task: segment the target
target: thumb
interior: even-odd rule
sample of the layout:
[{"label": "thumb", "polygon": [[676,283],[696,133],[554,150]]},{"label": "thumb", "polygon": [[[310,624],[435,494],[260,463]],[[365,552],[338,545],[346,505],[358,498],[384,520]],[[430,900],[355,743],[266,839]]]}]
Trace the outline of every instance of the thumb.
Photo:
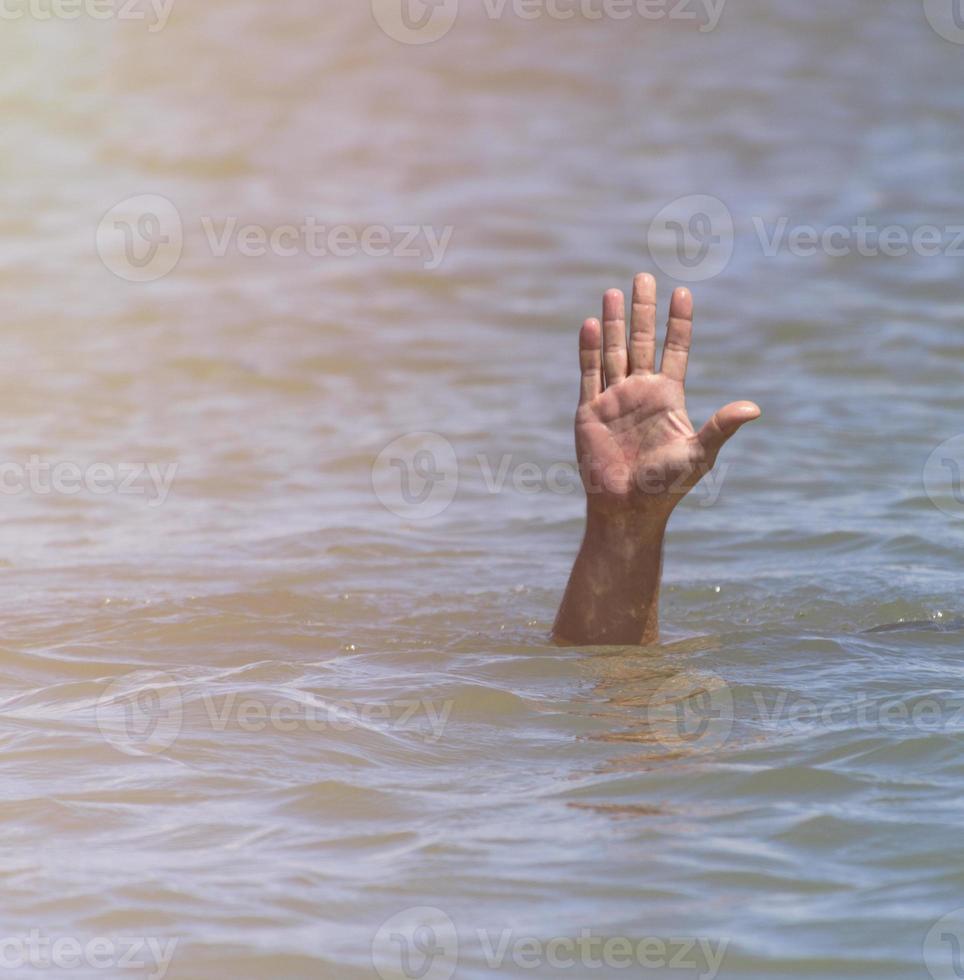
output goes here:
[{"label": "thumb", "polygon": [[723,446],[744,424],[760,417],[762,413],[760,408],[752,402],[742,401],[732,403],[720,409],[702,428],[698,434],[699,441],[710,458],[714,459]]}]

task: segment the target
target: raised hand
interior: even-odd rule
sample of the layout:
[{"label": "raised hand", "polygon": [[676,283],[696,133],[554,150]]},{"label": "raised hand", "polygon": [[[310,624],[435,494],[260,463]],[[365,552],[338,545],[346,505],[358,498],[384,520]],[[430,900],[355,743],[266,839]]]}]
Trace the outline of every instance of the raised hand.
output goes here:
[{"label": "raised hand", "polygon": [[656,372],[656,281],[650,274],[635,277],[628,349],[624,298],[620,290],[608,290],[603,299],[603,321],[588,319],[580,332],[581,399],[576,418],[576,452],[590,507],[660,511],[668,515],[685,494],[713,467],[721,447],[744,423],[760,417],[760,409],[750,401],[733,402],[718,411],[697,434],[686,413],[684,387],[691,341],[693,303],[689,290],[677,289],[673,295],[660,370]]},{"label": "raised hand", "polygon": [[760,409],[751,402],[734,402],[719,410],[697,433],[686,413],[684,387],[692,333],[692,297],[687,289],[677,289],[673,296],[660,370],[656,372],[656,282],[646,274],[635,278],[628,348],[624,298],[617,289],[605,293],[602,320],[588,319],[580,332],[581,396],[576,418],[577,455],[588,498],[586,533],[552,632],[558,642],[572,644],[645,644],[658,640],[658,606],[663,538],[670,514],[686,493],[711,469],[723,444],[745,423],[761,416]]}]

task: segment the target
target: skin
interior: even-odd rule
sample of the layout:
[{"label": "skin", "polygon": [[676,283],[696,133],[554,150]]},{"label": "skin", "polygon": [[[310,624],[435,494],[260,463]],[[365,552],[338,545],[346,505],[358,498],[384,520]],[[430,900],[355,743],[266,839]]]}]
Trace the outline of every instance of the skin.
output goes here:
[{"label": "skin", "polygon": [[760,407],[746,400],[732,403],[719,410],[697,433],[686,414],[684,386],[692,335],[693,303],[689,289],[677,289],[673,294],[660,369],[656,370],[656,280],[648,273],[635,277],[628,346],[624,295],[618,290],[608,290],[603,299],[603,320],[587,319],[580,333],[581,396],[575,423],[577,457],[587,497],[586,531],[553,630],[554,639],[564,645],[646,645],[659,641],[658,605],[664,534],[670,517],[685,495],[711,470],[723,445],[746,423],[760,417]]}]

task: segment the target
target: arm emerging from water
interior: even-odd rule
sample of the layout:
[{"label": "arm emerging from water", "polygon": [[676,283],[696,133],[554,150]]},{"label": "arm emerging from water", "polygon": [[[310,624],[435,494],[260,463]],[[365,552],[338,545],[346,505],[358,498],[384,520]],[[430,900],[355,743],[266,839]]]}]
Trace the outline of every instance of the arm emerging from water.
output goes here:
[{"label": "arm emerging from water", "polygon": [[616,289],[604,294],[603,321],[586,320],[580,334],[581,396],[575,424],[577,458],[587,495],[587,528],[552,633],[557,642],[570,645],[643,645],[659,640],[658,607],[664,532],[671,514],[683,497],[711,470],[723,445],[742,425],[761,416],[760,409],[750,401],[733,402],[720,410],[696,433],[686,413],[684,385],[691,340],[693,303],[689,290],[677,289],[673,295],[660,369],[656,371],[656,281],[644,273],[635,278],[628,349],[624,295]]}]

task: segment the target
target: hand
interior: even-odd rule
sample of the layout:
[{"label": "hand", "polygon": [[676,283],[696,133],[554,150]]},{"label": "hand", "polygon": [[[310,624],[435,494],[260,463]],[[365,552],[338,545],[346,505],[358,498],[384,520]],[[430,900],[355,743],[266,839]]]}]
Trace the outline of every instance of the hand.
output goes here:
[{"label": "hand", "polygon": [[585,321],[580,334],[581,398],[576,417],[577,456],[591,512],[642,513],[667,518],[683,497],[712,468],[723,445],[745,423],[760,417],[760,407],[749,401],[734,402],[719,410],[697,434],[686,413],[684,386],[692,333],[692,297],[688,289],[677,289],[673,295],[660,372],[655,372],[656,334],[656,281],[651,275],[641,274],[635,278],[628,352],[627,346],[624,296],[619,290],[610,290],[604,296],[602,328],[596,318]]}]

